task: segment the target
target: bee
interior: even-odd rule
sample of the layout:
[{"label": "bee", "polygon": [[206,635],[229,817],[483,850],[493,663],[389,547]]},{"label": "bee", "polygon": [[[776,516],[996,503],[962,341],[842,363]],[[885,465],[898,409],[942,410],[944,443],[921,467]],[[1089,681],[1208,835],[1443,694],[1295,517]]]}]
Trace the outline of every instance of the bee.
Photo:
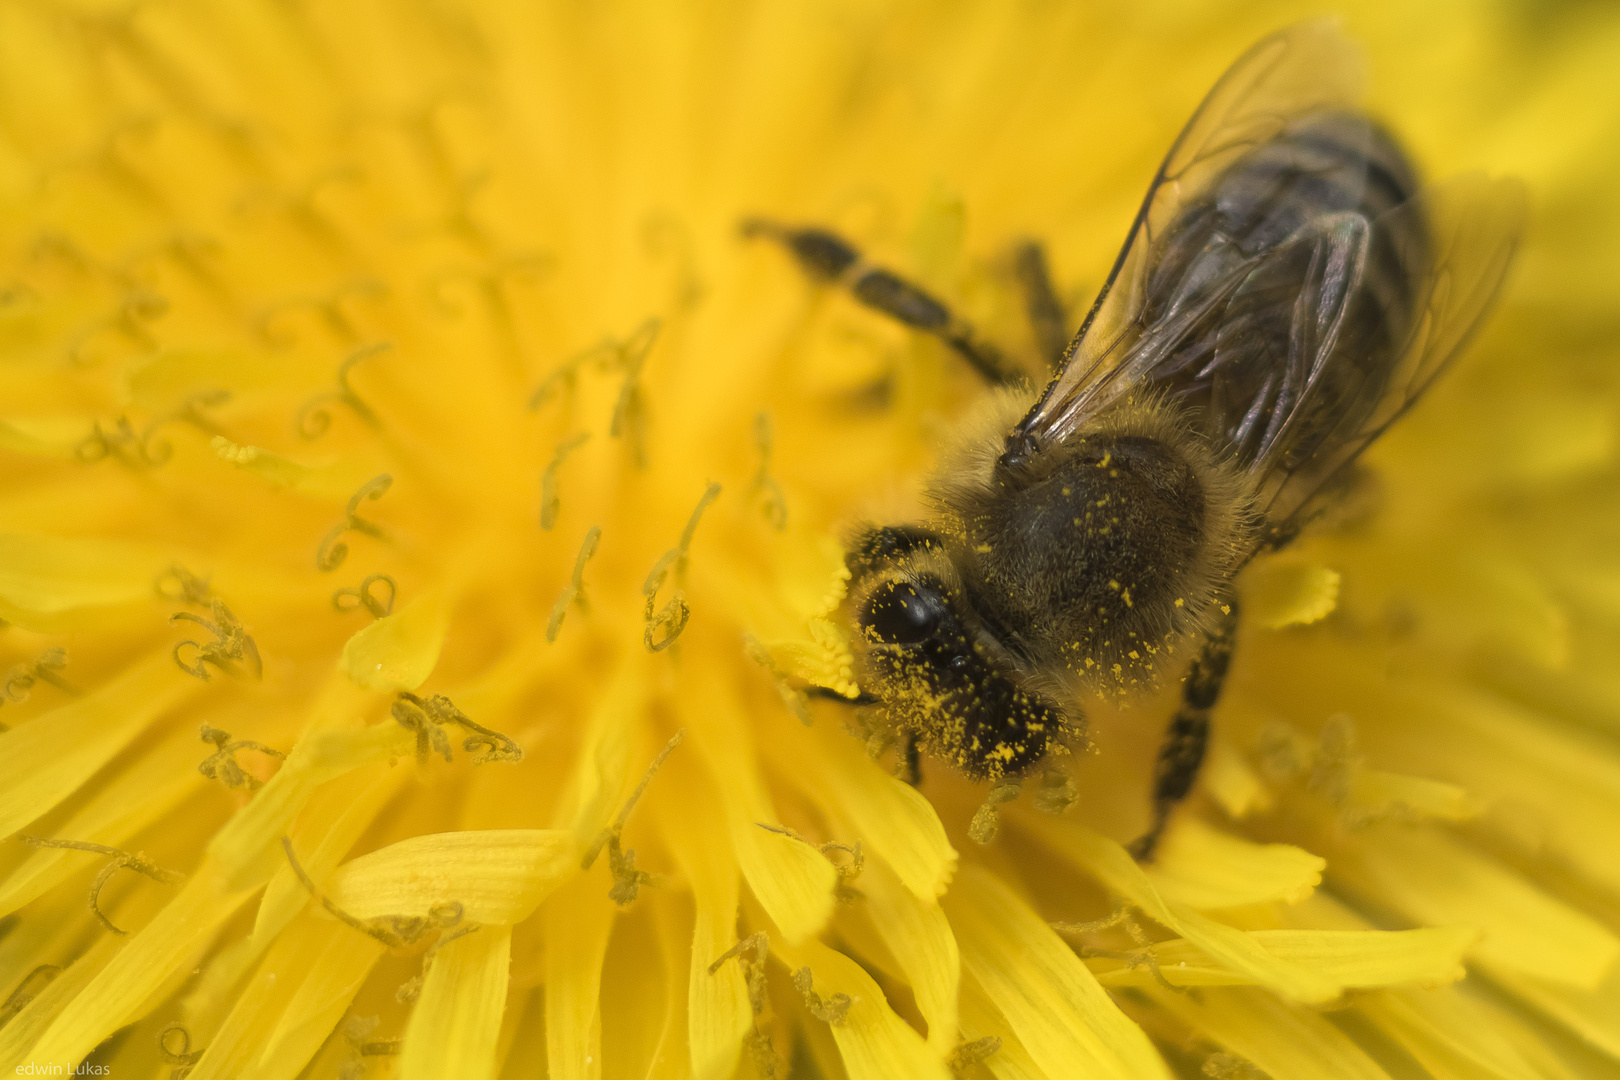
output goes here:
[{"label": "bee", "polygon": [[[1080,703],[1090,694],[1124,697],[1151,686],[1186,641],[1194,652],[1154,770],[1151,824],[1132,851],[1145,860],[1197,774],[1238,628],[1234,578],[1257,554],[1283,547],[1342,490],[1354,460],[1432,385],[1465,345],[1499,292],[1522,230],[1525,200],[1517,182],[1472,175],[1422,189],[1407,154],[1383,127],[1357,108],[1361,57],[1331,23],[1312,21],[1261,39],[1224,74],[1194,114],[1156,173],[1110,274],[1042,391],[1023,385],[1011,366],[943,303],[891,271],[867,264],[851,244],[829,231],[753,221],[744,230],[782,242],[811,276],[847,287],[858,301],[943,340],[999,389],[986,421],[964,434],[926,489],[934,513],[928,522],[863,528],[850,545],[848,601],[862,698],[901,741],[914,778],[920,752],[980,781],[1003,782],[1025,775],[1085,731]],[[1061,316],[1036,245],[1021,249],[1017,263],[1038,340],[1062,341]]]}]

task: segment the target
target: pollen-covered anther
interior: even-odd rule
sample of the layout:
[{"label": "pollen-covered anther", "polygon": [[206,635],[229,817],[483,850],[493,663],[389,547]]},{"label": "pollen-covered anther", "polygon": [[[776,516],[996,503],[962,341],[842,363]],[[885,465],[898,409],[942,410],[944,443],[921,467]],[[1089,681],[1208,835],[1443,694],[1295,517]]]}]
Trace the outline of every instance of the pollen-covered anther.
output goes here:
[{"label": "pollen-covered anther", "polygon": [[[204,682],[211,678],[205,666],[210,663],[222,671],[234,674],[236,663],[245,662],[255,679],[262,678],[262,662],[255,642],[221,600],[214,598],[211,602],[212,621],[187,611],[171,615],[170,622],[189,621],[199,624],[215,636],[213,641],[202,643],[188,639],[175,645],[171,653],[180,669]],[[190,665],[181,656],[181,650],[189,646],[196,650]]]},{"label": "pollen-covered anther", "polygon": [[459,710],[448,697],[439,694],[424,698],[402,690],[391,708],[391,714],[398,723],[416,735],[416,757],[419,765],[425,765],[430,752],[440,753],[447,763],[453,760],[448,737],[442,729],[442,725],[453,724],[471,733],[463,742],[463,749],[473,754],[472,762],[476,765],[494,762],[515,763],[522,760],[523,750],[510,737],[476,723]]},{"label": "pollen-covered anther", "polygon": [[328,531],[318,546],[316,556],[316,567],[322,573],[336,570],[345,560],[350,548],[340,539],[345,532],[354,531],[379,539],[387,539],[386,533],[377,525],[358,516],[358,508],[364,499],[378,500],[392,486],[392,475],[381,474],[365,482],[348,501],[343,521]]},{"label": "pollen-covered anther", "polygon": [[[691,515],[676,546],[664,554],[654,565],[643,584],[645,629],[643,642],[649,651],[660,652],[672,645],[684,629],[690,616],[690,609],[679,586],[684,576],[689,549],[699,522],[706,508],[717,499],[721,491],[720,484],[710,482]],[[671,576],[675,582],[670,600],[661,608],[656,607],[657,594]]]},{"label": "pollen-covered anther", "polygon": [[556,445],[552,458],[542,473],[540,524],[542,529],[549,531],[555,526],[560,507],[560,498],[558,492],[558,474],[563,463],[572,452],[584,445],[590,436],[589,432],[582,432]]},{"label": "pollen-covered anther", "polygon": [[635,806],[667,758],[684,738],[684,730],[676,732],[655,757],[611,824],[604,828],[582,857],[581,870],[589,870],[605,846],[609,853],[609,866],[614,883],[608,895],[619,906],[627,906],[635,900],[642,885],[652,885],[656,879],[652,873],[636,868],[636,850],[622,848],[622,832]]},{"label": "pollen-covered anther", "polygon": [[1054,766],[1045,770],[1042,775],[1039,786],[1034,795],[1034,801],[1038,810],[1056,816],[1065,813],[1078,799],[1078,789],[1072,777],[1067,771]]},{"label": "pollen-covered anther", "polygon": [[300,436],[306,439],[316,439],[330,429],[332,421],[331,404],[346,405],[355,415],[373,429],[381,423],[375,413],[354,390],[350,381],[350,374],[357,364],[392,347],[391,342],[375,342],[356,349],[339,365],[336,376],[338,390],[311,398],[300,407],[295,417],[294,426]]},{"label": "pollen-covered anther", "polygon": [[[374,618],[381,619],[391,614],[397,598],[398,586],[391,576],[381,573],[374,573],[364,578],[358,587],[337,589],[332,595],[333,608],[340,613],[346,613],[362,607],[372,614]],[[372,590],[375,585],[386,585],[388,590],[386,601],[373,594]]]},{"label": "pollen-covered anther", "polygon": [[809,727],[813,722],[807,693],[793,684],[788,675],[777,666],[768,649],[753,636],[745,633],[743,637],[745,653],[757,664],[768,672],[783,703],[802,724]]},{"label": "pollen-covered anther", "polygon": [[999,830],[999,806],[1017,799],[1023,783],[1020,778],[1013,776],[1003,776],[989,791],[983,804],[976,811],[969,825],[969,836],[976,844],[987,845],[993,841]]},{"label": "pollen-covered anther", "polygon": [[217,780],[232,790],[257,790],[263,783],[257,777],[243,769],[233,756],[240,749],[251,749],[278,760],[284,760],[284,753],[257,741],[245,739],[232,740],[228,732],[203,724],[200,733],[201,740],[216,745],[216,751],[198,765],[198,771],[206,777]]},{"label": "pollen-covered anther", "polygon": [[85,851],[110,858],[93,881],[89,891],[89,903],[93,913],[106,929],[115,934],[126,935],[128,931],[121,929],[112,923],[99,907],[99,899],[102,888],[118,870],[127,868],[163,884],[176,884],[184,879],[184,874],[160,867],[143,853],[132,853],[116,848],[90,842],[26,836],[20,837],[27,843],[36,847]]},{"label": "pollen-covered anther", "polygon": [[797,969],[793,974],[793,982],[811,1015],[816,1019],[833,1026],[843,1024],[854,1001],[848,994],[837,992],[824,1000],[813,988],[813,974],[808,966]]},{"label": "pollen-covered anther", "polygon": [[547,625],[546,638],[548,645],[555,642],[562,623],[570,606],[576,604],[583,609],[587,607],[582,576],[585,566],[596,553],[602,532],[600,526],[592,526],[587,532],[578,551],[570,581],[561,592],[553,605]]}]

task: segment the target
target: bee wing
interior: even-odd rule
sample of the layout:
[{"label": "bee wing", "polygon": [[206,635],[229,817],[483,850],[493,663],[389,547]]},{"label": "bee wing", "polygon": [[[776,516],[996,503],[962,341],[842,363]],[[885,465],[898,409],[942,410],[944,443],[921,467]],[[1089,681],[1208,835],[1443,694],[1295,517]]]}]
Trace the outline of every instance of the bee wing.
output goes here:
[{"label": "bee wing", "polygon": [[[1275,137],[1296,118],[1331,106],[1352,104],[1359,97],[1364,75],[1361,55],[1330,20],[1314,20],[1289,27],[1258,42],[1222,76],[1179,136],[1153,180],[1118,259],[1067,354],[1061,371],[1019,428],[1044,441],[1060,441],[1090,415],[1146,379],[1161,350],[1135,347],[1147,332],[1170,343],[1182,335],[1227,294],[1217,289],[1158,315],[1150,329],[1143,315],[1154,295],[1150,274],[1155,243],[1193,200],[1247,152]],[[1243,278],[1238,274],[1227,284],[1234,288]]]},{"label": "bee wing", "polygon": [[[1525,225],[1526,195],[1520,182],[1470,173],[1425,190],[1387,214],[1414,217],[1418,228],[1394,222],[1387,233],[1407,246],[1398,256],[1410,266],[1428,266],[1408,335],[1387,378],[1365,379],[1361,400],[1341,400],[1334,409],[1338,422],[1325,433],[1312,433],[1313,450],[1291,461],[1289,451],[1297,417],[1312,415],[1312,399],[1327,380],[1313,380],[1279,410],[1288,416],[1277,436],[1265,445],[1252,468],[1263,474],[1260,504],[1275,527],[1297,520],[1331,477],[1356,457],[1411,406],[1465,347],[1501,290]],[[1322,346],[1331,350],[1332,338],[1321,338]],[[1426,240],[1426,250],[1416,250]]]}]

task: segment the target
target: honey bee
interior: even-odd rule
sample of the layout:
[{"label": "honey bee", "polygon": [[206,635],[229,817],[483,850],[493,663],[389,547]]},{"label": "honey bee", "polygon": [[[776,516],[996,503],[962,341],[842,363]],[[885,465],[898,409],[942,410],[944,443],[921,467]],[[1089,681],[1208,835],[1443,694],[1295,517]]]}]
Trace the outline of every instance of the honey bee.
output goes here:
[{"label": "honey bee", "polygon": [[[1469,176],[1421,189],[1407,155],[1385,129],[1357,108],[1361,58],[1330,22],[1287,28],[1255,44],[1215,85],[1159,166],[1112,271],[1042,392],[1026,387],[997,351],[937,299],[888,270],[866,264],[852,244],[825,230],[751,221],[744,229],[782,242],[812,276],[848,287],[859,301],[943,340],[1000,389],[987,422],[963,436],[926,489],[935,514],[925,523],[864,528],[850,545],[848,601],[862,697],[903,744],[914,775],[919,751],[983,782],[1027,775],[1055,749],[1082,737],[1087,694],[1128,695],[1151,684],[1185,641],[1194,653],[1156,765],[1151,826],[1132,848],[1144,860],[1197,775],[1239,620],[1233,579],[1258,553],[1283,547],[1335,496],[1358,455],[1421,396],[1461,350],[1499,293],[1522,230],[1524,198],[1517,182]],[[1037,340],[1062,341],[1061,317],[1037,246],[1025,247],[1017,260]]]}]

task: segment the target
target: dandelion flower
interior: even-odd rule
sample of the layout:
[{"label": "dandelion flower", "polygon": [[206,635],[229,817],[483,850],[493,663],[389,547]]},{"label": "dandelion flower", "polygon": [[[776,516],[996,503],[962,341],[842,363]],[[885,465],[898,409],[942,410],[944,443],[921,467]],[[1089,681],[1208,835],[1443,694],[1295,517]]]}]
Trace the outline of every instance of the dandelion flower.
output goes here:
[{"label": "dandelion flower", "polygon": [[1004,260],[1015,239],[1045,239],[1064,301],[1076,309],[1100,283],[1158,155],[1223,65],[1294,11],[984,3],[94,3],[5,0],[0,13],[0,826],[0,1067],[137,1077],[946,1077],[1579,1077],[1620,1069],[1620,786],[1613,300],[1620,18],[1600,7],[1367,5],[1347,29],[1370,49],[1375,100],[1434,175],[1478,166],[1523,175],[1535,194],[1535,230],[1503,308],[1465,362],[1372,455],[1375,496],[1244,577],[1249,611],[1208,770],[1150,867],[1130,860],[1167,698],[1092,710],[1092,745],[969,834],[988,793],[935,764],[912,789],[840,704],[806,698],[806,684],[851,685],[837,603],[845,526],[908,516],[941,440],[982,392],[957,359],[802,278],[778,249],[739,236],[748,214],[827,223],[956,303],[989,337],[1032,351]]}]

